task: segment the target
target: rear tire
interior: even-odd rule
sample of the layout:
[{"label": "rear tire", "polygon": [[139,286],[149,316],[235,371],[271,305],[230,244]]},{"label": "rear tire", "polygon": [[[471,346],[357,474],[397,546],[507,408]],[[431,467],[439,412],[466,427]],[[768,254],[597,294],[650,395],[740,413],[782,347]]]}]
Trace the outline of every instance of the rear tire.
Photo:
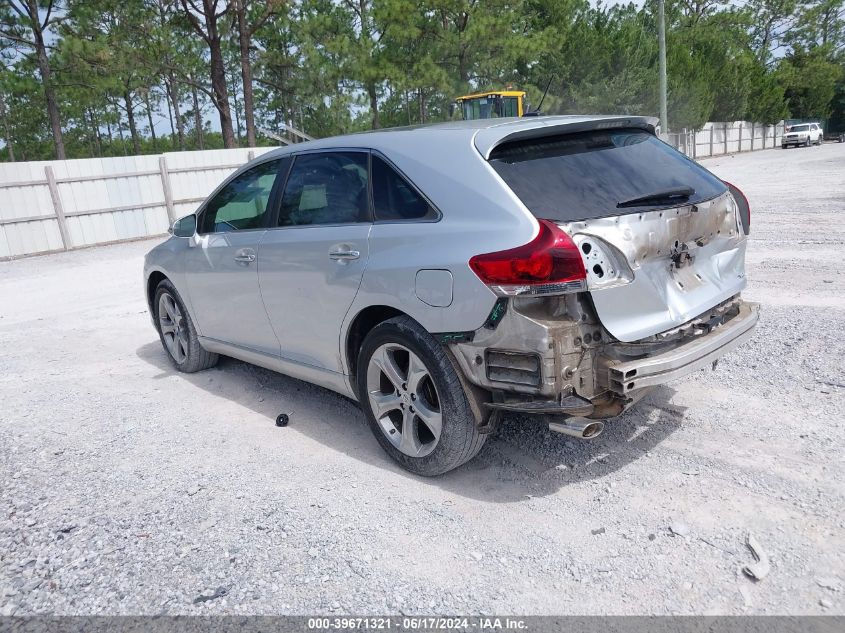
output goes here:
[{"label": "rear tire", "polygon": [[206,351],[200,344],[193,322],[181,298],[172,283],[165,279],[156,288],[153,305],[155,324],[167,356],[177,370],[186,373],[193,373],[210,368],[217,364],[219,358],[217,354]]},{"label": "rear tire", "polygon": [[436,476],[454,469],[473,458],[480,450],[487,436],[479,433],[467,397],[452,361],[444,348],[423,328],[408,316],[399,316],[383,322],[372,329],[363,342],[358,355],[357,376],[359,399],[371,429],[382,448],[406,470],[421,476]]}]

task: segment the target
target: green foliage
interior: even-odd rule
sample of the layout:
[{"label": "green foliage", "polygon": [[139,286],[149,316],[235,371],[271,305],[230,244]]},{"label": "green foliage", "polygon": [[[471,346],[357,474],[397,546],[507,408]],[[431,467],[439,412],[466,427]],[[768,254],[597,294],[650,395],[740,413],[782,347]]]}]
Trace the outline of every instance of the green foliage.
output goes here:
[{"label": "green foliage", "polygon": [[[576,0],[246,0],[247,22],[253,26],[247,63],[251,65],[257,126],[276,133],[288,124],[319,137],[380,127],[415,124],[450,119],[454,97],[467,93],[510,86],[526,90],[535,108],[548,84],[549,91],[542,108],[545,113],[632,113],[658,115],[656,2],[611,6]],[[191,26],[191,14],[179,0],[37,0],[42,19],[53,5],[43,59],[38,58],[34,32],[11,6],[23,0],[3,0],[0,9],[0,160],[48,159],[57,153],[55,126],[46,106],[49,87],[58,111],[67,157],[80,157],[222,147],[221,135],[211,123],[220,107],[209,74],[209,44]],[[666,0],[669,123],[672,129],[700,127],[705,121],[748,119],[770,124],[787,117],[827,117],[845,127],[845,0],[749,0],[745,2]],[[216,0],[229,103],[240,139],[245,142],[241,58],[233,0]],[[41,80],[45,69],[51,73],[49,85]],[[275,143],[258,131],[259,142]]]},{"label": "green foliage", "polygon": [[833,108],[833,100],[838,82],[843,78],[843,64],[831,60],[828,47],[817,47],[809,50],[794,48],[781,61],[779,65],[781,81],[785,89],[785,98],[791,114],[793,118],[816,118],[826,119],[831,115]]}]

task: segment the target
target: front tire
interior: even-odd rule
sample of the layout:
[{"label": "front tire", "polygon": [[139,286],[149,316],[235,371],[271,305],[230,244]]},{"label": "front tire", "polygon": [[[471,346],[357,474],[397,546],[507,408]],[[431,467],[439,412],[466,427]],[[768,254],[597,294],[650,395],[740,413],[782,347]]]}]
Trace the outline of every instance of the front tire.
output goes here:
[{"label": "front tire", "polygon": [[421,476],[436,476],[454,469],[473,458],[480,450],[487,436],[478,432],[467,397],[453,363],[446,351],[424,328],[407,316],[399,316],[386,321],[373,328],[364,340],[358,356],[357,375],[359,399],[371,429],[382,448],[406,470]]},{"label": "front tire", "polygon": [[210,368],[217,364],[219,358],[217,354],[206,351],[200,344],[193,322],[178,293],[172,283],[165,279],[157,286],[154,298],[155,323],[163,346],[170,360],[178,371],[186,373],[193,373]]}]

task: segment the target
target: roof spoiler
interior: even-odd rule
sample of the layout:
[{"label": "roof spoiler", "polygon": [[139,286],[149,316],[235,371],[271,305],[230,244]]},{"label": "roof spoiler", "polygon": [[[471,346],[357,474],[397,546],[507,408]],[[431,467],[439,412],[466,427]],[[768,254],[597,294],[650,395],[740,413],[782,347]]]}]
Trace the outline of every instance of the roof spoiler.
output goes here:
[{"label": "roof spoiler", "polygon": [[474,139],[475,146],[485,159],[489,159],[491,153],[494,148],[506,142],[544,137],[563,133],[567,134],[587,131],[620,128],[641,128],[655,135],[659,119],[655,117],[635,116],[609,116],[600,118],[564,117],[532,117],[520,119],[518,123],[503,124],[479,130]]}]

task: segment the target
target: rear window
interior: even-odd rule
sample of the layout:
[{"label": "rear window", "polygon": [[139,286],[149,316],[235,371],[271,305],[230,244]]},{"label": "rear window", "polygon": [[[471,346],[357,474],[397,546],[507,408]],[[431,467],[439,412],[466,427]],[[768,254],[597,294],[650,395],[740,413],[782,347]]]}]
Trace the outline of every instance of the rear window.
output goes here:
[{"label": "rear window", "polygon": [[[569,222],[697,203],[711,199],[727,191],[724,183],[696,163],[650,134],[640,130],[620,130],[616,129],[555,136],[505,143],[493,149],[489,162],[535,217]],[[683,201],[653,200],[649,203],[625,205],[618,209],[619,203],[680,188],[691,188],[695,191]]]}]

